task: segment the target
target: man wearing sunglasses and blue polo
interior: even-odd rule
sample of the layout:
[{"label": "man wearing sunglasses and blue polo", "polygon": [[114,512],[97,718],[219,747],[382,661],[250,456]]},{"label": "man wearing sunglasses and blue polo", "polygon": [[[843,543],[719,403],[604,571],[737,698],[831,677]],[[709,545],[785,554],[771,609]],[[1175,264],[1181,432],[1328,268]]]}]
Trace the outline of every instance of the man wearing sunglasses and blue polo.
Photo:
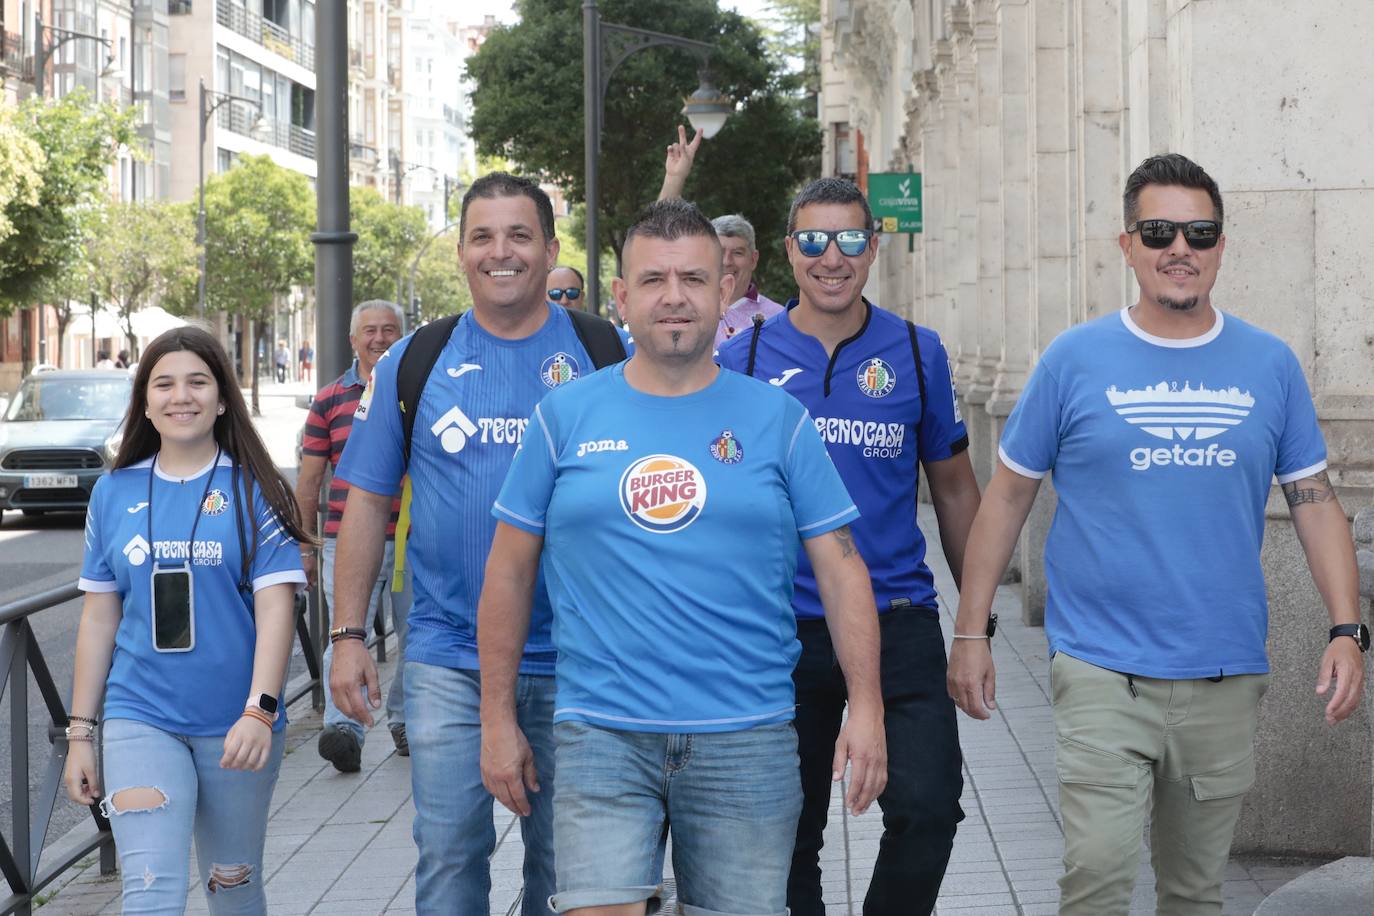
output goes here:
[{"label": "man wearing sunglasses and blue polo", "polygon": [[1268,683],[1266,590],[1259,557],[1271,484],[1277,478],[1330,620],[1329,640],[1319,667],[1316,691],[1333,726],[1358,706],[1370,633],[1359,621],[1358,573],[1349,525],[1326,473],[1326,448],[1299,360],[1283,341],[1213,306],[1210,296],[1225,250],[1222,197],[1212,177],[1184,156],[1173,154],[1146,159],[1126,181],[1121,249],[1140,287],[1137,303],[1064,332],[1043,353],[1004,429],[997,467],[970,536],[948,684],[958,706],[975,719],[988,719],[995,688],[992,657],[982,636],[995,591],[1043,477],[1052,473],[1058,503],[1044,554],[1049,596],[1046,612],[1065,847],[1060,916],[1125,916],[1130,906],[1148,814],[1160,914],[1220,914],[1229,848],[1243,799],[1255,780],[1254,744],[1258,705]]},{"label": "man wearing sunglasses and blue polo", "polygon": [[[798,398],[808,409],[832,459],[862,515],[853,525],[854,538],[868,566],[880,616],[882,681],[890,779],[880,801],[885,829],[864,907],[865,916],[909,916],[933,911],[960,819],[961,759],[954,707],[945,689],[946,663],[933,576],[924,562],[926,543],[915,521],[919,465],[925,466],[946,557],[957,581],[963,563],[964,543],[979,503],[978,487],[966,452],[968,439],[958,408],[946,353],[937,334],[870,303],[861,295],[878,246],[871,213],[863,193],[851,182],[830,178],[808,184],[792,203],[785,246],[800,291],[783,312],[721,345],[720,364],[768,381]],[[830,802],[833,749],[848,695],[825,624],[813,571],[804,554],[799,561],[793,600],[803,652],[793,674],[797,697],[796,719],[804,798],[789,879],[788,905],[793,916],[824,916],[819,855]]]}]

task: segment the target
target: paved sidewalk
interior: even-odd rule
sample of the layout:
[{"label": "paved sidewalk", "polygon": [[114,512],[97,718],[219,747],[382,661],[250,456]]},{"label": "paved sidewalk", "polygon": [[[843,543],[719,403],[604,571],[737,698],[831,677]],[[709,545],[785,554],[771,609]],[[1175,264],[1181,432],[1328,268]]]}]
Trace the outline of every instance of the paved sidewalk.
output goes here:
[{"label": "paved sidewalk", "polygon": [[[959,718],[966,764],[963,806],[966,811],[937,910],[941,916],[1034,916],[1056,912],[1062,848],[1049,695],[1047,650],[1043,630],[1020,625],[1019,599],[1013,588],[1001,588],[995,605],[1002,622],[993,648],[998,669],[998,712],[988,723]],[[364,749],[361,774],[339,775],[315,753],[320,716],[294,708],[287,753],[274,799],[266,854],[269,910],[274,916],[369,916],[414,913],[414,849],[408,760],[395,755],[384,722],[372,731]],[[828,912],[834,916],[859,916],[883,825],[876,808],[862,818],[847,818],[835,803],[822,857]],[[1225,915],[1249,916],[1268,893],[1314,866],[1232,860],[1225,888]],[[100,877],[92,857],[39,911],[44,916],[77,916],[118,912],[119,880]],[[522,853],[516,819],[499,807],[494,810],[499,845],[492,861],[492,916],[505,916],[517,907]],[[1143,863],[1131,916],[1154,913],[1153,878]],[[956,593],[936,545],[930,556],[942,594]],[[206,914],[206,902],[194,879],[187,913]],[[923,531],[936,531],[928,505],[921,509]],[[943,624],[948,636],[954,608],[943,607]],[[390,683],[390,664],[383,667],[382,684]]]}]

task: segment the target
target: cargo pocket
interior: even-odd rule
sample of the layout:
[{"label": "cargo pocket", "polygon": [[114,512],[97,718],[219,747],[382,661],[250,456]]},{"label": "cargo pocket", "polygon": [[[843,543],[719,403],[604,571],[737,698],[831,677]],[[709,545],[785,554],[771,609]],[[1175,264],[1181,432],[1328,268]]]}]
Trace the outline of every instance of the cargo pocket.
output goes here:
[{"label": "cargo pocket", "polygon": [[1073,739],[1060,737],[1057,741],[1056,765],[1060,782],[1065,784],[1120,788],[1134,788],[1139,784],[1147,768],[1115,754],[1089,746]]},{"label": "cargo pocket", "polygon": [[1255,757],[1252,753],[1240,761],[1208,774],[1192,775],[1190,779],[1194,798],[1198,801],[1207,801],[1244,795],[1254,784],[1256,777]]}]

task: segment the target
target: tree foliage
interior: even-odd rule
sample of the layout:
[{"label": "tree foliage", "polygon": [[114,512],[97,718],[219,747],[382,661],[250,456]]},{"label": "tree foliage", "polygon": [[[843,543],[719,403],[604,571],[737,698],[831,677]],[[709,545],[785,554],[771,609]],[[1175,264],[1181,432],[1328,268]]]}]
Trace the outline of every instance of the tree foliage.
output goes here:
[{"label": "tree foliage", "polygon": [[78,90],[57,101],[32,97],[18,108],[15,118],[18,126],[42,151],[41,180],[36,197],[27,191],[10,198],[3,217],[13,231],[0,241],[0,311],[35,303],[46,287],[75,265],[82,253],[83,223],[107,195],[107,169],[116,157],[119,146],[134,143],[133,110],[119,111],[112,106],[92,102],[87,94]]},{"label": "tree foliage", "polygon": [[[734,13],[719,10],[713,0],[682,0],[669,4],[648,4],[631,0],[604,0],[600,11],[607,22],[665,32],[716,44],[710,67],[717,87],[736,101],[737,109],[717,136],[703,145],[684,193],[710,215],[741,212],[754,224],[761,252],[760,285],[775,295],[792,284],[781,244],[790,199],[800,182],[819,173],[820,134],[813,117],[803,115],[792,94],[791,82],[768,52],[765,38],[755,25]],[[577,64],[582,54],[581,3],[577,0],[518,0],[519,23],[495,29],[467,65],[474,84],[472,132],[481,153],[505,155],[526,172],[559,185],[571,201],[585,202],[582,82]],[[683,100],[698,86],[697,57],[683,50],[659,45],[631,55],[614,71],[607,90],[600,169],[600,213],[604,242],[619,256],[624,234],[635,214],[656,197],[663,173],[664,149],[675,140]]]},{"label": "tree foliage", "polygon": [[412,261],[429,234],[429,228],[423,211],[419,207],[398,205],[384,199],[379,192],[371,188],[351,187],[350,192],[351,225],[358,237],[353,249],[354,281],[354,299],[359,302],[371,299],[398,300],[398,277],[405,284]]},{"label": "tree foliage", "polygon": [[207,306],[245,317],[252,322],[253,354],[252,392],[254,412],[258,412],[258,365],[267,327],[278,299],[288,295],[293,286],[310,284],[313,274],[313,253],[309,237],[315,223],[315,196],[305,176],[277,165],[267,156],[242,155],[231,170],[211,177],[206,184],[206,222]]},{"label": "tree foliage", "polygon": [[472,299],[458,260],[456,249],[459,236],[458,229],[454,227],[433,240],[425,250],[419,262],[416,281],[416,294],[421,300],[420,315],[421,321],[429,321],[451,314],[459,314],[471,308]]},{"label": "tree foliage", "polygon": [[11,209],[32,208],[38,206],[40,190],[43,182],[42,171],[46,163],[46,156],[41,146],[25,132],[14,108],[0,108],[0,243],[12,236],[16,230]]}]

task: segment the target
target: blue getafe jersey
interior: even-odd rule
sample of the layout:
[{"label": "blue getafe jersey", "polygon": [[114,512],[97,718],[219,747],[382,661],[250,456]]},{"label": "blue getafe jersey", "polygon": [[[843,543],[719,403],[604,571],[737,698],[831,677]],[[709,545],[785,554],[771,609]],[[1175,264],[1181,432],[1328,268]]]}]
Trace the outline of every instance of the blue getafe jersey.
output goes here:
[{"label": "blue getafe jersey", "polygon": [[[926,542],[916,523],[918,459],[926,462],[945,460],[968,448],[968,437],[958,409],[947,354],[936,332],[917,327],[928,404],[922,405],[908,328],[903,318],[866,302],[869,313],[859,333],[837,346],[833,360],[817,339],[798,330],[790,320],[795,298],[785,311],[765,321],[760,330],[753,376],[783,389],[801,401],[814,418],[815,425],[863,517],[853,526],[854,539],[869,569],[879,612],[888,611],[893,600],[907,599],[916,607],[936,608],[934,578],[925,563]],[[824,614],[808,557],[800,559],[793,603],[798,618],[818,618]],[[752,334],[749,328],[721,346],[719,364],[741,372],[746,371]]]},{"label": "blue getafe jersey", "polygon": [[[548,392],[592,372],[592,364],[562,306],[548,305],[549,318],[535,334],[519,340],[500,339],[481,328],[470,311],[461,317],[427,380],[418,406],[409,471],[412,484],[411,527],[406,558],[413,572],[414,600],[409,619],[406,659],[450,668],[477,669],[476,616],[484,568],[496,525],[489,511],[524,434],[532,408]],[[401,356],[411,341],[409,336],[394,344],[374,368],[371,384],[360,405],[336,475],[373,493],[398,494],[406,470],[396,379]],[[554,666],[548,601],[542,581],[536,587],[533,620],[520,671],[527,674],[552,675]]]},{"label": "blue getafe jersey", "polygon": [[1058,503],[1045,551],[1048,599],[1045,622],[1050,648],[1108,669],[1160,678],[1181,679],[1266,672],[1267,603],[1260,561],[1265,505],[1274,475],[1283,483],[1316,474],[1326,467],[1326,450],[1301,367],[1289,347],[1273,336],[1220,311],[1212,331],[1191,340],[1157,339],[1137,327],[1125,309],[1065,331],[1044,352],[1006,425],[999,457],[1014,472],[1037,478],[1052,472]]},{"label": "blue getafe jersey", "polygon": [[[79,585],[86,592],[117,592],[123,605],[106,690],[104,718],[132,718],[175,734],[195,736],[224,735],[239,719],[249,696],[256,640],[253,601],[237,589],[249,545],[240,543],[235,514],[243,483],[234,488],[232,459],[221,455],[218,466],[186,480],[164,477],[151,458],[102,477],[93,490],[86,521],[84,558]],[[191,563],[194,599],[195,646],[191,652],[155,652],[151,613],[151,574],[155,561],[161,568]],[[253,592],[278,583],[305,583],[298,545],[286,532],[254,484],[254,506],[242,516],[244,536],[258,541],[250,577]],[[154,475],[150,535],[148,498],[150,475]],[[273,728],[279,730],[287,724],[284,709]],[[205,501],[206,473],[214,473]],[[188,541],[198,512],[194,545]]]},{"label": "blue getafe jersey", "polygon": [[675,733],[737,730],[793,718],[794,699],[791,673],[800,651],[789,601],[800,542],[848,524],[858,515],[800,403],[766,385],[723,370],[707,389],[679,398],[656,397],[635,390],[624,380],[623,363],[548,396],[539,406],[492,513],[504,522],[544,537],[543,565],[555,611],[554,637],[558,652],[556,721],[574,719],[626,730]]}]

